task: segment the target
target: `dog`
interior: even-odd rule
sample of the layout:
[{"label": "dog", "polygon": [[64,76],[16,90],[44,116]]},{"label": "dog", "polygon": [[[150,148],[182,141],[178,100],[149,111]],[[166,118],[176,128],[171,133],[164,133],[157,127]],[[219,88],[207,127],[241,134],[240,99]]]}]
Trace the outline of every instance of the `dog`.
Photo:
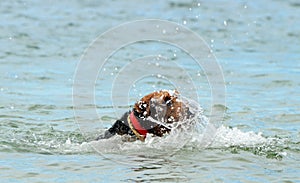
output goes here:
[{"label": "dog", "polygon": [[159,90],[161,91],[156,91],[145,96],[135,103],[132,110],[128,111],[107,130],[106,130],[104,134],[98,137],[97,140],[103,139],[107,139],[115,135],[126,135],[130,137],[130,140],[138,140],[145,141],[146,136],[150,135],[155,136],[161,137],[171,132],[172,128],[172,125],[189,118],[193,115],[190,111],[188,105],[182,101],[179,97],[179,93],[177,90],[171,91],[163,90]]}]

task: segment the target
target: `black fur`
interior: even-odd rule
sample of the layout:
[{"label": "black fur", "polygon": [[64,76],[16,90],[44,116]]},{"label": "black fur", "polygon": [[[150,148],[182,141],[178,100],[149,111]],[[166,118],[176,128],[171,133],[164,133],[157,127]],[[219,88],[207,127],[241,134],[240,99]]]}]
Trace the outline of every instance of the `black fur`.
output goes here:
[{"label": "black fur", "polygon": [[134,134],[128,125],[127,118],[130,113],[130,111],[124,114],[121,119],[118,120],[112,125],[113,126],[106,131],[105,131],[104,135],[99,136],[96,140],[105,139],[107,139],[117,134],[119,135],[123,135],[127,134],[133,136],[134,136]]}]

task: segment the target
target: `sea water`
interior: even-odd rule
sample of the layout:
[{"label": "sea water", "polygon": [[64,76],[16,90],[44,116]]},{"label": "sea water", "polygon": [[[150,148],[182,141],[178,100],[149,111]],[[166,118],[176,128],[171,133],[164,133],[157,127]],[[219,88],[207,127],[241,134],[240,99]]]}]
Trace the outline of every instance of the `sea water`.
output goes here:
[{"label": "sea water", "polygon": [[[134,2],[120,1],[0,1],[0,8],[0,127],[0,168],[1,182],[200,182],[299,182],[300,154],[299,138],[300,70],[300,16],[299,12],[300,4],[296,1],[221,1],[138,1]],[[124,142],[121,137],[116,136],[103,142],[93,140],[113,123],[124,112],[131,108],[134,102],[149,92],[160,89],[172,89],[172,85],[161,75],[145,78],[137,78],[135,85],[125,82],[123,87],[132,86],[129,92],[120,90],[114,92],[115,101],[127,101],[116,107],[111,103],[111,84],[114,78],[126,63],[146,55],[158,55],[180,64],[196,84],[198,100],[204,111],[203,116],[210,118],[211,91],[204,71],[189,62],[192,58],[178,47],[157,42],[146,41],[124,47],[113,54],[95,81],[95,103],[91,106],[96,108],[100,118],[90,120],[88,131],[75,118],[72,97],[76,67],[84,52],[97,37],[111,28],[126,22],[144,19],[159,19],[171,21],[187,27],[203,38],[214,55],[223,72],[226,88],[226,104],[218,107],[225,112],[223,120],[218,122],[213,133],[204,145],[202,136],[204,132],[194,133],[190,137],[164,138],[147,137],[146,142]],[[157,61],[164,70],[179,73],[170,79],[176,80],[181,79],[181,71],[171,64],[164,65]],[[182,38],[194,45],[198,43]],[[130,97],[123,99],[124,93]],[[163,28],[161,33],[168,33]]]}]

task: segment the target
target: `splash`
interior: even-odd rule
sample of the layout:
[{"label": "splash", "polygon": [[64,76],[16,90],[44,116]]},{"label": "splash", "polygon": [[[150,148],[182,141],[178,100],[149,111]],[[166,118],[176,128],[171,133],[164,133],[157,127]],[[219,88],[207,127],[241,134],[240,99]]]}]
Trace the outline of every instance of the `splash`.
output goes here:
[{"label": "splash", "polygon": [[281,159],[288,154],[284,150],[285,140],[272,137],[265,137],[261,132],[257,133],[252,131],[244,132],[235,127],[233,128],[222,125],[215,129],[215,134],[205,135],[205,133],[209,133],[211,128],[213,128],[204,114],[203,116],[203,111],[199,104],[193,101],[182,98],[186,104],[188,104],[194,115],[193,119],[186,119],[183,121],[175,124],[171,126],[172,130],[169,134],[162,137],[156,137],[148,135],[144,142],[139,141],[129,142],[126,136],[115,136],[109,139],[105,139],[98,141],[94,141],[87,143],[93,147],[98,153],[113,153],[126,152],[130,154],[141,155],[154,154],[161,155],[166,154],[170,155],[184,149],[191,149],[200,151],[207,149],[221,149],[230,151],[232,153],[238,153],[241,151],[248,151],[261,156],[265,156],[269,158]]},{"label": "splash", "polygon": [[[109,139],[104,139],[97,141],[92,140],[100,134],[86,134],[84,136],[78,131],[66,131],[54,129],[47,126],[43,125],[34,130],[27,128],[28,124],[21,126],[5,134],[13,134],[3,139],[0,145],[1,152],[29,152],[45,154],[84,154],[97,152],[101,154],[120,153],[127,153],[131,155],[145,155],[149,154],[166,155],[170,155],[182,150],[192,150],[200,151],[212,149],[219,149],[228,151],[232,153],[239,153],[245,151],[261,156],[264,156],[268,158],[281,159],[287,155],[290,142],[286,139],[275,137],[267,137],[260,133],[256,133],[252,131],[244,132],[235,127],[233,128],[222,125],[216,128],[213,134],[206,135],[212,127],[207,118],[203,113],[202,109],[196,102],[182,98],[186,104],[190,107],[191,111],[194,115],[192,119],[186,119],[181,122],[174,124],[170,133],[162,137],[156,137],[148,135],[144,142],[138,141],[128,141],[128,136],[115,136]],[[7,124],[8,127],[12,124]],[[105,132],[103,130],[99,133]]]}]

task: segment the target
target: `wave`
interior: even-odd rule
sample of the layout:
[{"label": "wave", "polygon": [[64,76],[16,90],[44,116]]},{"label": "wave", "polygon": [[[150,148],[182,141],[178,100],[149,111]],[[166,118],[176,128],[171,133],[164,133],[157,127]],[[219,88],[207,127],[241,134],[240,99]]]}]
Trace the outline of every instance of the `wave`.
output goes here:
[{"label": "wave", "polygon": [[[56,130],[44,125],[38,127],[24,128],[20,125],[13,129],[8,122],[6,127],[2,125],[2,129],[12,130],[8,133],[4,131],[2,134],[8,134],[0,138],[0,151],[9,152],[29,152],[45,154],[80,154],[93,153],[108,154],[112,153],[116,154],[121,152],[130,155],[171,155],[179,151],[185,150],[200,151],[212,149],[219,149],[226,150],[232,153],[237,153],[241,151],[246,151],[251,152],[257,155],[264,156],[268,158],[281,159],[287,155],[287,151],[291,143],[288,138],[270,137],[263,136],[263,133],[256,133],[252,131],[244,132],[234,127],[230,127],[223,125],[216,127],[208,122],[208,120],[203,114],[202,109],[193,102],[189,101],[189,104],[194,110],[195,117],[189,121],[184,121],[178,124],[172,129],[171,133],[162,137],[155,137],[148,135],[144,142],[139,141],[129,142],[126,136],[115,136],[109,139],[104,139],[97,141],[93,140],[98,134],[87,134],[83,135],[80,131],[71,131]],[[98,133],[103,133],[103,129]],[[298,148],[296,151],[300,151]]]}]

